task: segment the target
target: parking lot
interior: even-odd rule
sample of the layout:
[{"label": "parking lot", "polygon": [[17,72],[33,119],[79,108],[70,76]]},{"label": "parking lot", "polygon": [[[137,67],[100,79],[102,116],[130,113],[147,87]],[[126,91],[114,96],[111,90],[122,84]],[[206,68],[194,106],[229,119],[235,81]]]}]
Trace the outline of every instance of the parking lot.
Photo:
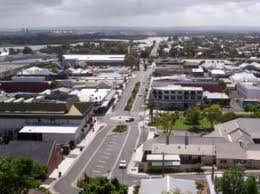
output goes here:
[{"label": "parking lot", "polygon": [[122,148],[123,142],[124,142],[126,137],[126,133],[122,134],[117,134],[111,133],[106,139],[103,145],[102,145],[86,170],[86,173],[91,176],[101,176],[108,175],[110,171],[113,167],[117,159],[119,153]]}]

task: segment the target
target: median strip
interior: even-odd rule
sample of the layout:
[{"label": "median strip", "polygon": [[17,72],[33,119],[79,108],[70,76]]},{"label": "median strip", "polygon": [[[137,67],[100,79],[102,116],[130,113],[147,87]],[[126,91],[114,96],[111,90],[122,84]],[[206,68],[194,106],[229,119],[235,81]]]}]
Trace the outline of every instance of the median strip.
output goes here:
[{"label": "median strip", "polygon": [[124,110],[127,111],[131,111],[133,107],[136,97],[140,87],[140,82],[137,82],[135,85],[135,86],[129,99],[128,100],[127,104]]}]

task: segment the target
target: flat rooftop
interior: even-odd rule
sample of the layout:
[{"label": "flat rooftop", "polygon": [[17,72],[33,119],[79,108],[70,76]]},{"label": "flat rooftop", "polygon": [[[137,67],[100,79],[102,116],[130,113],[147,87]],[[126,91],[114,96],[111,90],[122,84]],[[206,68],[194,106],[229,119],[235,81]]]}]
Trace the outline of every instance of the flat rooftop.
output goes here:
[{"label": "flat rooftop", "polygon": [[157,87],[153,87],[153,89],[162,90],[174,90],[189,91],[203,91],[203,88],[201,87],[191,87],[176,85],[167,85],[169,86]]},{"label": "flat rooftop", "polygon": [[124,61],[125,59],[125,55],[63,55],[64,59],[67,60],[71,60],[88,61]]},{"label": "flat rooftop", "polygon": [[76,133],[76,132],[78,128],[77,126],[25,126],[18,132],[21,133],[43,133],[64,134],[72,134]]}]

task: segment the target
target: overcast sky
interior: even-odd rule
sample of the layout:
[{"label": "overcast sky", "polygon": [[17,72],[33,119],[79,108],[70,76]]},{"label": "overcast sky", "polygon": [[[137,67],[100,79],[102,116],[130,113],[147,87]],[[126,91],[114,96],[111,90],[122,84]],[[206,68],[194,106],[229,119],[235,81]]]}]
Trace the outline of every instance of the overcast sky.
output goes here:
[{"label": "overcast sky", "polygon": [[260,0],[0,0],[0,28],[43,27],[98,26],[160,26],[164,27],[175,26],[221,26],[225,25],[250,26],[260,26]]}]

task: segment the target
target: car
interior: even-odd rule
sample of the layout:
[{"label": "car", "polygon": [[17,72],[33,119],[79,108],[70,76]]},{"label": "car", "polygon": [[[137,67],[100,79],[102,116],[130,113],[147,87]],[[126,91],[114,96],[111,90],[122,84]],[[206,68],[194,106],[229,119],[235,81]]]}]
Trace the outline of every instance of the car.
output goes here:
[{"label": "car", "polygon": [[142,94],[137,95],[140,97],[142,97]]},{"label": "car", "polygon": [[127,165],[126,160],[121,160],[119,164],[119,168],[124,169],[125,169]]},{"label": "car", "polygon": [[134,120],[135,119],[131,117],[129,118],[128,118],[124,121],[129,122],[133,122]]}]

